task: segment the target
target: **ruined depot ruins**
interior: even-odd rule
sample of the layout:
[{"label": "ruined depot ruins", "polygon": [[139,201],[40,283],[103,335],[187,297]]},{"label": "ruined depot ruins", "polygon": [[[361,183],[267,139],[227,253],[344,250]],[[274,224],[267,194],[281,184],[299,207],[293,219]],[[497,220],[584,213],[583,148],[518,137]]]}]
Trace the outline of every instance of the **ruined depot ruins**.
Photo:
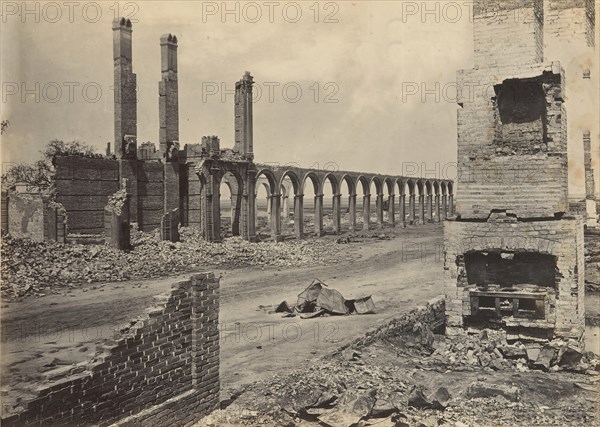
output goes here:
[{"label": "ruined depot ruins", "polygon": [[[459,87],[475,82],[492,89],[458,101],[458,158],[457,201],[453,181],[364,173],[267,166],[253,162],[252,76],[247,71],[235,87],[235,143],[233,149],[221,149],[218,136],[202,137],[202,143],[179,146],[178,113],[177,36],[170,34],[160,37],[162,79],[159,83],[160,147],[137,146],[136,77],[132,68],[132,24],[124,18],[113,22],[114,84],[114,159],[63,157],[56,161],[56,202],[46,204],[39,226],[45,238],[65,242],[68,233],[103,236],[117,246],[126,246],[131,221],[145,232],[160,228],[164,239],[176,240],[178,225],[200,228],[206,241],[221,241],[220,184],[225,181],[232,191],[232,233],[252,242],[256,240],[256,188],[262,178],[268,189],[271,237],[278,242],[283,238],[282,215],[293,192],[294,237],[304,238],[303,201],[304,185],[314,186],[315,235],[323,235],[323,187],[329,183],[333,193],[333,226],[336,233],[342,232],[340,188],[345,183],[349,189],[349,231],[358,231],[357,216],[362,215],[362,229],[370,229],[370,197],[376,197],[376,227],[384,226],[384,208],[389,225],[444,222],[444,281],[446,334],[455,335],[491,328],[504,330],[509,340],[537,341],[561,338],[581,342],[585,326],[584,297],[584,228],[598,227],[591,149],[595,112],[575,130],[567,125],[567,116],[582,117],[595,102],[590,77],[596,31],[594,0],[534,0],[502,1],[496,4],[510,17],[518,15],[529,19],[490,19],[483,0],[474,1],[474,68],[458,72]],[[3,419],[6,425],[30,425],[45,421],[132,425],[139,423],[191,424],[216,407],[219,401],[218,280],[208,273],[176,285],[160,307],[151,308],[146,317],[112,345],[107,344],[105,356],[89,371],[44,387],[22,412]],[[584,144],[586,199],[569,202],[567,145]],[[11,209],[3,211],[3,230],[11,232]],[[119,192],[123,196],[117,210],[106,208]],[[357,194],[362,195],[362,214],[357,213]],[[2,194],[9,205],[18,194]],[[369,194],[372,182],[378,194]],[[289,177],[292,191],[283,184]]]},{"label": "ruined depot ruins", "polygon": [[[313,185],[314,195],[315,235],[323,235],[323,187],[329,183],[333,193],[333,227],[335,232],[341,232],[341,185],[347,184],[349,191],[349,230],[357,230],[357,216],[362,215],[362,228],[369,230],[371,218],[371,197],[376,198],[376,221],[378,227],[383,227],[385,206],[389,223],[420,223],[439,221],[453,214],[453,185],[451,180],[426,179],[332,170],[302,169],[295,165],[276,167],[254,163],[253,147],[252,77],[248,71],[235,86],[235,143],[233,149],[221,149],[218,136],[204,136],[201,144],[179,144],[178,108],[177,36],[170,34],[160,37],[162,79],[159,83],[160,149],[156,151],[152,143],[137,147],[137,126],[136,75],[133,71],[132,50],[132,23],[124,18],[113,22],[113,46],[115,98],[114,103],[114,160],[65,157],[57,158],[55,181],[57,193],[56,201],[66,208],[68,232],[78,234],[102,234],[105,229],[105,207],[109,196],[119,190],[121,183],[126,180],[129,221],[137,223],[140,230],[149,231],[162,226],[168,231],[178,224],[201,229],[205,240],[221,241],[220,185],[224,181],[229,187],[231,195],[232,234],[249,241],[256,241],[256,182],[267,186],[272,237],[278,241],[282,239],[282,211],[290,212],[288,205],[293,203],[295,238],[304,237],[303,196],[304,185]],[[362,213],[357,212],[357,192],[362,196]],[[377,194],[370,194],[371,183],[375,184]],[[292,190],[285,185],[291,180]]]}]

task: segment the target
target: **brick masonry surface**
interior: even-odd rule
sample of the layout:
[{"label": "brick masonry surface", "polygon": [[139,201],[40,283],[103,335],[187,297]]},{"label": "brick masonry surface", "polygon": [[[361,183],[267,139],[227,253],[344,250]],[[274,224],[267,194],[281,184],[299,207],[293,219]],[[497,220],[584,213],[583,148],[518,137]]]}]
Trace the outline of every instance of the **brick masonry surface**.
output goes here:
[{"label": "brick masonry surface", "polygon": [[362,347],[370,345],[379,340],[413,333],[413,329],[418,322],[432,330],[436,330],[445,326],[445,301],[443,296],[439,296],[427,302],[424,306],[420,306],[394,319],[383,325],[369,331],[365,335],[358,338],[346,345],[341,347],[332,353],[336,354],[341,352],[345,349],[351,347]]},{"label": "brick masonry surface", "polygon": [[444,238],[445,258],[444,262],[447,327],[463,327],[463,316],[471,312],[469,292],[477,287],[468,285],[464,260],[465,253],[469,251],[508,251],[537,253],[555,256],[557,260],[556,287],[549,290],[546,302],[546,315],[544,319],[511,320],[506,325],[554,329],[554,333],[558,336],[580,338],[583,331],[585,310],[584,297],[584,287],[583,224],[580,218],[551,221],[537,221],[508,223],[486,222],[481,223],[475,222],[445,221],[444,226]]},{"label": "brick masonry surface", "polygon": [[55,181],[57,193],[57,201],[63,204],[69,215],[68,220],[68,228],[71,233],[84,234],[103,234],[103,212],[108,200],[108,196],[119,190],[119,183],[118,162],[113,160],[83,158],[85,157],[68,156],[56,158],[56,168]]},{"label": "brick masonry surface", "polygon": [[[56,175],[57,201],[63,204],[68,213],[68,228],[70,233],[81,234],[103,234],[104,209],[109,196],[118,190],[120,179],[127,179],[127,192],[131,197],[130,204],[131,222],[138,222],[140,230],[147,231],[159,228],[164,210],[167,201],[170,209],[179,208],[179,164],[165,164],[155,161],[95,159],[73,156],[57,157],[56,166]],[[165,189],[169,195],[175,194],[174,198],[165,199]]]},{"label": "brick masonry surface", "polygon": [[[481,89],[471,93],[465,92],[459,101],[464,107],[458,111],[458,162],[461,173],[458,178],[457,213],[463,218],[487,218],[492,209],[510,210],[520,218],[534,217],[553,217],[555,212],[566,211],[567,174],[566,115],[562,109],[561,68],[559,63],[521,65],[458,71],[459,86],[477,83]],[[545,92],[541,94],[544,110],[538,119],[523,123],[502,123],[495,96],[495,87],[510,79],[525,79],[533,87],[545,87]],[[529,111],[534,107],[525,89],[518,89],[508,97],[521,99]]]},{"label": "brick masonry surface", "polygon": [[104,345],[105,352],[98,360],[68,367],[71,375],[54,383],[37,385],[37,398],[21,404],[26,408],[21,412],[2,419],[2,426],[65,425],[117,425],[124,426],[153,425],[185,426],[193,424],[216,407],[219,401],[219,338],[218,334],[219,282],[211,272],[192,276],[189,280],[174,284],[169,294],[157,297],[157,305],[146,310],[144,316],[121,331],[114,341]]}]

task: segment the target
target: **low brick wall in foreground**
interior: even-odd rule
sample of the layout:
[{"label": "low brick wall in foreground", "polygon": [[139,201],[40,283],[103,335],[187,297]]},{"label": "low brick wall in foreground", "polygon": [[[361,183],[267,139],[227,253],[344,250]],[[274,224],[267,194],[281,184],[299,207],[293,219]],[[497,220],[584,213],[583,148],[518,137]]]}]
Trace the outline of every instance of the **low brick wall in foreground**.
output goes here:
[{"label": "low brick wall in foreground", "polygon": [[24,410],[0,420],[3,426],[64,425],[119,425],[124,426],[153,425],[186,426],[194,423],[214,409],[219,404],[219,339],[218,324],[219,302],[219,282],[211,272],[192,276],[189,280],[174,284],[169,294],[158,297],[157,305],[146,310],[144,317],[123,330],[118,338],[105,345],[105,353],[94,363],[84,362],[74,367],[68,366],[70,375],[56,382],[39,386],[36,398],[24,404]]}]

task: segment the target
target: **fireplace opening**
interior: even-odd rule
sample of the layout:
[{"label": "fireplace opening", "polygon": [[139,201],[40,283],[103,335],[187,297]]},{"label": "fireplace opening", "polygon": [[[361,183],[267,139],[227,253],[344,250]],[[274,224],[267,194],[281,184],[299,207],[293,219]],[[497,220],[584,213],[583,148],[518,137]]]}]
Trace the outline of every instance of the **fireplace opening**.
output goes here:
[{"label": "fireplace opening", "polygon": [[531,285],[552,288],[556,285],[556,256],[532,252],[495,252],[473,251],[465,254],[464,260],[469,285],[484,286],[495,285],[507,292],[517,290],[515,286]]},{"label": "fireplace opening", "polygon": [[469,290],[470,312],[464,313],[465,324],[470,326],[499,327],[505,327],[507,321],[512,324],[545,319],[548,311],[550,300],[556,297],[556,256],[533,252],[483,251],[472,251],[464,254],[464,263]]}]

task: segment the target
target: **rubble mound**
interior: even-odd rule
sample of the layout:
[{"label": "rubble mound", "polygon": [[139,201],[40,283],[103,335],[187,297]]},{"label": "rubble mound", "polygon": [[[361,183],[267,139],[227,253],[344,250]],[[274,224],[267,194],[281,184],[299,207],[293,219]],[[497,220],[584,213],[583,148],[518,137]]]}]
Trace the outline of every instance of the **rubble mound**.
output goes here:
[{"label": "rubble mound", "polygon": [[509,344],[506,339],[506,333],[502,331],[484,330],[478,334],[453,336],[437,336],[430,355],[420,361],[425,366],[440,369],[451,369],[461,371],[483,368],[496,371],[509,370],[524,372],[531,370],[539,370],[556,372],[561,370],[598,375],[596,371],[600,371],[600,359],[593,352],[585,352],[576,341],[558,339],[548,342],[528,342],[514,341]]},{"label": "rubble mound", "polygon": [[338,245],[327,239],[278,242],[249,243],[238,237],[227,239],[220,243],[205,242],[196,229],[181,228],[181,241],[176,243],[160,240],[159,230],[149,233],[132,231],[132,251],[121,251],[101,244],[59,244],[52,242],[36,242],[30,239],[4,236],[1,243],[2,268],[1,273],[2,280],[1,289],[3,301],[8,301],[31,295],[40,296],[84,283],[124,281],[131,279],[152,278],[198,270],[211,266],[245,267],[250,266],[286,266],[328,265],[339,262],[344,255]]},{"label": "rubble mound", "polygon": [[[598,401],[597,390],[600,380],[598,357],[590,353],[578,353],[574,344],[557,340],[540,346],[539,352],[533,352],[529,344],[517,343],[508,344],[499,331],[484,331],[479,335],[453,336],[433,335],[422,322],[410,331],[363,345],[355,344],[286,374],[278,374],[269,379],[247,386],[222,404],[222,408],[201,421],[197,426],[239,425],[406,426],[478,426],[508,425],[531,426],[597,425]],[[541,366],[548,361],[549,370]]]}]

